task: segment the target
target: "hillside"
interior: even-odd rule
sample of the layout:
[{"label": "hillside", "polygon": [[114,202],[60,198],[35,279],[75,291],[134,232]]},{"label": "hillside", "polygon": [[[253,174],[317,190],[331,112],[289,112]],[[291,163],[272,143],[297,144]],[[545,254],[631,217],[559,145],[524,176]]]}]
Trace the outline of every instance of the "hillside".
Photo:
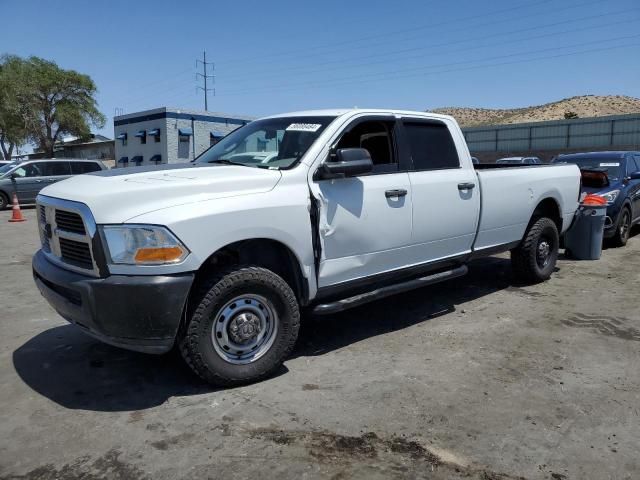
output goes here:
[{"label": "hillside", "polygon": [[452,116],[463,126],[471,126],[493,124],[508,124],[565,119],[565,112],[574,112],[579,118],[588,117],[594,117],[632,113],[640,113],[640,98],[618,95],[597,96],[591,95],[572,97],[541,105],[510,109],[499,109],[452,107],[437,108],[431,111]]}]

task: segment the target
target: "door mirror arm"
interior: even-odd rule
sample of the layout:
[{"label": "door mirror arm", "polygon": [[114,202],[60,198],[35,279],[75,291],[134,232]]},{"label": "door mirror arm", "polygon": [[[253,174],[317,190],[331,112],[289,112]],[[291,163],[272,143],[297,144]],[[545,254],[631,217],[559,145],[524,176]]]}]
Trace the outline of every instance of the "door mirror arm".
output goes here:
[{"label": "door mirror arm", "polygon": [[373,164],[368,150],[361,148],[346,148],[330,152],[329,158],[314,172],[313,180],[323,180],[352,177],[372,172]]}]

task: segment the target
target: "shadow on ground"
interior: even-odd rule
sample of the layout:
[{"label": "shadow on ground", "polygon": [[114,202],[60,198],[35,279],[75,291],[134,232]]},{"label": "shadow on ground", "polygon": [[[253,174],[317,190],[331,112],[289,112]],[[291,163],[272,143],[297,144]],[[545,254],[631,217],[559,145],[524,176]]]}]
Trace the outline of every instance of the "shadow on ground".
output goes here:
[{"label": "shadow on ground", "polygon": [[[124,350],[103,344],[87,336],[75,326],[68,325],[50,329],[32,338],[13,353],[14,366],[21,379],[35,391],[66,408],[102,411],[126,411],[150,408],[161,404],[173,396],[185,396],[209,392],[213,389],[198,379],[175,352],[161,356],[148,355]],[[294,357],[321,355],[352,343],[400,329],[455,311],[457,306],[511,286],[512,282],[509,259],[491,257],[472,262],[469,275],[454,280],[382,300],[337,315],[305,318]],[[284,374],[287,370],[284,366],[278,374]]]}]

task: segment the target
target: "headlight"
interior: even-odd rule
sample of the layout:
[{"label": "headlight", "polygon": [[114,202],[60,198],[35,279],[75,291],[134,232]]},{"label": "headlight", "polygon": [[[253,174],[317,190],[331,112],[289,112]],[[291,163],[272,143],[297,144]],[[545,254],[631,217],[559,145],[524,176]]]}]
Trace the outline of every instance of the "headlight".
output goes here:
[{"label": "headlight", "polygon": [[110,263],[117,264],[155,265],[178,263],[185,259],[189,252],[187,248],[167,229],[159,226],[145,225],[118,225],[110,226],[101,226],[110,259]]},{"label": "headlight", "polygon": [[600,194],[598,194],[602,197],[610,204],[614,202],[619,194],[619,190],[614,190],[606,193]]}]

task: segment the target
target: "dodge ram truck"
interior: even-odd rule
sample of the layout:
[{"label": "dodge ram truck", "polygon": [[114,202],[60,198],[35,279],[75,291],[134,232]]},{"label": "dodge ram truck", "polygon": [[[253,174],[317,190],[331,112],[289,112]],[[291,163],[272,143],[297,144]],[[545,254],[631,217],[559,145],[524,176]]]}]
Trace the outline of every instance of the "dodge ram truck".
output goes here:
[{"label": "dodge ram truck", "polygon": [[41,293],[61,316],[106,343],[142,352],[163,353],[177,346],[189,366],[206,381],[220,386],[254,382],[273,373],[291,353],[299,332],[301,310],[327,315],[393,294],[462,276],[473,258],[510,250],[514,274],[525,283],[547,281],[557,263],[559,235],[568,229],[578,205],[581,173],[576,165],[474,165],[462,133],[453,117],[421,112],[353,109],[298,112],[255,120],[229,134],[190,163],[126,168],[87,174],[46,187],[37,198],[41,247],[33,258],[33,277]]}]

